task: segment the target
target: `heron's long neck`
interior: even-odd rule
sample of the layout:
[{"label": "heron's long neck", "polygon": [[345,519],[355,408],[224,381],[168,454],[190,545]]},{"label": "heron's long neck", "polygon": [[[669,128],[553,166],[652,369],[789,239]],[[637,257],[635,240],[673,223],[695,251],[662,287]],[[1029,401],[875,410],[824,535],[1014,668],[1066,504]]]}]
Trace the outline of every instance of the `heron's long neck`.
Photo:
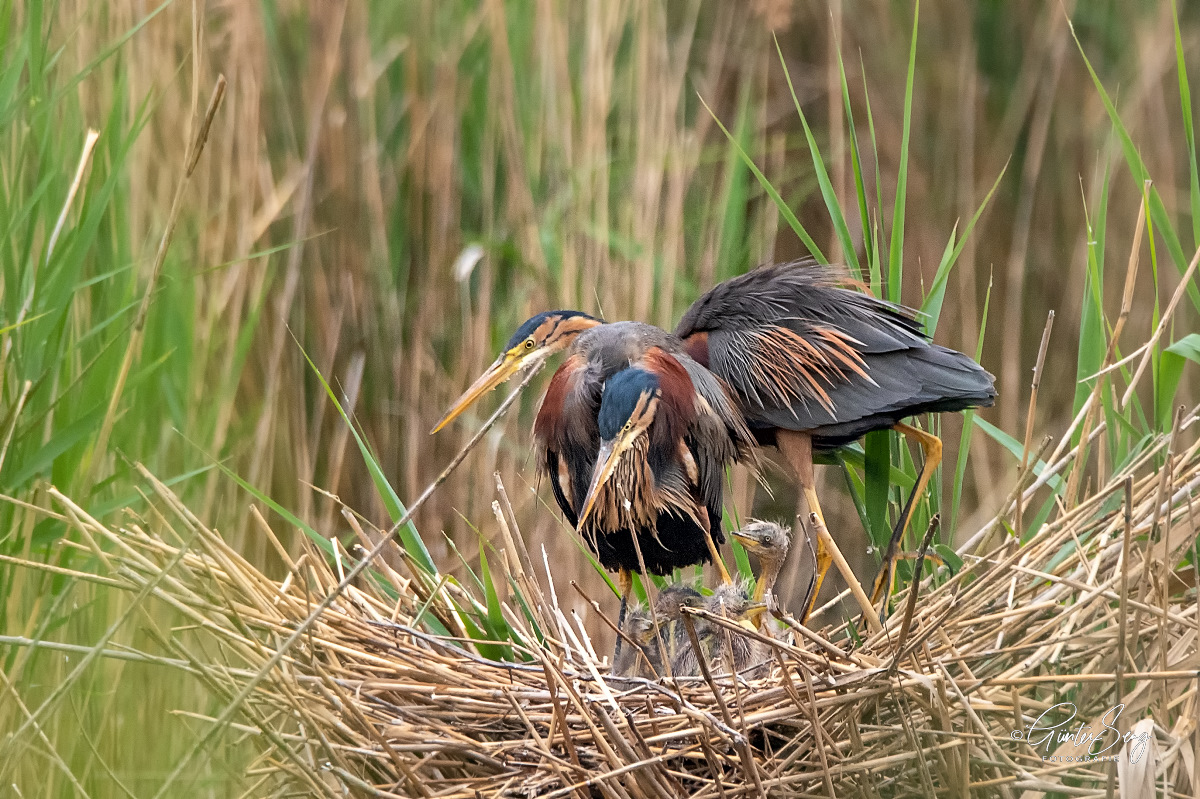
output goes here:
[{"label": "heron's long neck", "polygon": [[580,335],[605,323],[603,321],[579,312],[570,312],[575,315],[569,316],[560,322],[554,333],[555,338],[554,345],[555,352],[571,348]]},{"label": "heron's long neck", "polygon": [[766,593],[773,585],[780,571],[782,564],[782,559],[762,560],[762,572],[757,582],[754,595],[754,602],[762,602]]},{"label": "heron's long neck", "polygon": [[602,533],[610,533],[625,529],[654,528],[658,510],[655,500],[654,483],[646,455],[648,443],[646,437],[641,437],[620,461],[609,480],[600,489],[589,524]]}]

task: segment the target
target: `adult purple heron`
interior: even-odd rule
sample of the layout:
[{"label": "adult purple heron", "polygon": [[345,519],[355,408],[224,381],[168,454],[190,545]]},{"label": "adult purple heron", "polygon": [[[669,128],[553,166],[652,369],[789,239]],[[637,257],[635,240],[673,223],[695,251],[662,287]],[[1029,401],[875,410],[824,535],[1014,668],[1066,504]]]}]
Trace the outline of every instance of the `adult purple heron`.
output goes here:
[{"label": "adult purple heron", "polygon": [[629,595],[632,573],[669,574],[676,568],[713,560],[727,583],[729,579],[716,547],[725,541],[721,529],[724,466],[752,457],[754,439],[722,381],[691,358],[677,338],[653,326],[634,322],[594,325],[574,339],[571,355],[551,379],[535,421],[534,434],[538,459],[561,509],[605,567],[619,572],[623,600]]},{"label": "adult purple heron", "polygon": [[[685,312],[673,336],[662,332],[662,347],[715,374],[732,393],[747,426],[759,444],[776,446],[790,465],[818,525],[824,526],[813,475],[813,452],[843,446],[874,430],[893,428],[917,441],[925,454],[917,482],[895,526],[873,601],[890,581],[894,553],[911,520],[915,500],[923,494],[942,454],[940,438],[902,422],[908,417],[925,413],[947,412],[992,405],[996,395],[993,377],[968,356],[929,341],[913,310],[872,297],[836,269],[798,262],[761,267],[713,287]],[[577,311],[550,311],[527,319],[486,372],[457,401],[433,430],[441,429],[481,396],[523,369],[569,348],[571,355],[552,381],[547,400],[564,370],[596,369],[604,380],[629,362],[628,352],[585,345],[609,324]],[[583,453],[564,462],[546,463],[559,505],[572,522],[579,517],[572,500],[595,469],[590,453],[599,453],[598,441],[563,427],[564,451],[576,447]],[[832,559],[818,536],[816,593]],[[565,497],[558,492],[566,480],[576,494]]]}]

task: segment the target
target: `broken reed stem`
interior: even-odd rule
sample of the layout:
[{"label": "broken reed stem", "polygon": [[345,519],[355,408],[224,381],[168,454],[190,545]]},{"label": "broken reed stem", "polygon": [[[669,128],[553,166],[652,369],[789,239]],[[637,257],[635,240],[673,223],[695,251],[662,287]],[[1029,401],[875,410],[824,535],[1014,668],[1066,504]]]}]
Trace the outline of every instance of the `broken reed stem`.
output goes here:
[{"label": "broken reed stem", "polygon": [[[1029,464],[1029,452],[1032,439],[1035,415],[1039,390],[1055,314],[1052,309],[1048,314],[1040,344],[1033,374],[1030,399],[1027,411],[1025,431],[1023,442],[1022,458],[1019,470],[1019,474],[1024,474]],[[1015,498],[1015,506],[1014,517],[1016,533],[1016,539],[1021,540],[1023,531],[1023,518],[1022,495],[1019,491]]]},{"label": "broken reed stem", "polygon": [[1142,200],[1139,206],[1139,211],[1132,240],[1119,314],[1109,341],[1103,366],[1107,365],[1115,354],[1122,333],[1132,308],[1140,259],[1140,251],[1149,203],[1149,190],[1153,182],[1148,179],[1143,182]]},{"label": "broken reed stem", "polygon": [[[542,360],[532,366],[519,384],[473,436],[459,451],[433,482],[431,482],[403,516],[388,529],[383,541],[389,540],[402,527],[410,522],[415,512],[463,461],[495,423],[515,401],[522,391],[540,371],[546,361]],[[379,551],[374,551],[372,555],[377,555]]]},{"label": "broken reed stem", "polygon": [[895,643],[896,653],[888,670],[889,674],[894,674],[904,652],[916,607],[925,558],[932,543],[935,535],[940,526],[940,514],[934,514],[930,521],[925,535],[916,556],[911,583],[900,630]]},{"label": "broken reed stem", "polygon": [[[685,607],[681,617],[690,644],[693,648],[703,678],[712,691],[712,695],[726,725],[732,729],[736,726],[723,695],[714,680],[706,657],[695,630],[692,616]],[[753,756],[743,736],[737,747],[740,762],[746,778],[746,783],[755,785],[757,795],[764,796],[763,787],[759,779]]]},{"label": "broken reed stem", "polygon": [[1125,480],[1124,487],[1123,519],[1124,523],[1121,550],[1120,596],[1118,611],[1118,633],[1116,642],[1115,687],[1115,705],[1123,703],[1123,678],[1127,655],[1127,641],[1129,574],[1129,561],[1132,548],[1133,525],[1132,520],[1133,492],[1133,479],[1131,475]]},{"label": "broken reed stem", "polygon": [[[660,661],[664,672],[663,675],[668,681],[673,680],[673,674],[667,647],[663,639],[663,631],[657,615],[656,602],[651,589],[652,581],[648,579],[643,579],[643,586],[647,596],[647,607],[650,618],[655,631],[654,638],[659,651]],[[632,535],[631,537],[642,576],[649,574],[640,545],[640,535]],[[626,610],[626,619],[630,618]]]},{"label": "broken reed stem", "polygon": [[[1143,194],[1130,251],[1122,294],[1122,303],[1099,370],[1095,377],[1096,381],[1088,397],[1080,440],[1085,446],[1090,439],[1090,431],[1099,410],[1099,396],[1107,382],[1107,376],[1112,366],[1120,338],[1132,307],[1138,269],[1140,250],[1147,212],[1150,181],[1146,180],[1143,186]],[[1067,508],[1072,507],[1083,471],[1084,459],[1080,458],[1069,476],[1066,497]],[[1064,445],[1071,435],[1069,432],[1064,439]],[[1118,362],[1123,363],[1127,358]]]},{"label": "broken reed stem", "polygon": [[[98,131],[88,128],[79,162],[73,179],[47,244],[43,263],[48,265],[55,249],[57,241],[65,224],[71,207],[81,185],[96,144],[100,135]],[[23,324],[33,306],[37,285],[37,270],[34,271],[24,298],[12,324],[6,326],[11,330]],[[12,336],[5,336],[3,350],[0,354],[0,368],[5,366],[13,345]]]},{"label": "broken reed stem", "polygon": [[151,301],[156,292],[157,286],[176,227],[185,192],[208,138],[212,124],[224,98],[226,83],[225,75],[219,75],[213,90],[204,119],[185,156],[184,169],[175,190],[165,227],[156,252],[151,272],[136,315],[129,339],[97,438],[80,470],[87,475],[86,484],[94,484],[97,470],[103,454],[108,451],[108,442],[127,380],[134,361],[140,356],[142,340]]},{"label": "broken reed stem", "polygon": [[[85,137],[85,141],[77,168],[62,208],[46,247],[44,263],[49,264],[56,246],[58,239],[64,227],[70,209],[81,185],[85,173],[93,151],[100,135],[98,131],[89,128]],[[16,322],[21,322],[24,317],[24,313],[18,315]],[[28,312],[23,307],[22,312]]]},{"label": "broken reed stem", "polygon": [[[976,554],[988,551],[993,533],[1003,527],[1003,522],[1023,497],[1027,486],[1033,482],[1034,470],[1028,467],[1018,474],[1015,485],[1001,507],[1001,511],[986,525],[974,535],[961,547],[961,551]],[[1035,465],[1039,462],[1052,441],[1050,436],[1045,435],[1030,462]]]},{"label": "broken reed stem", "polygon": [[1200,250],[1198,248],[1166,308],[1159,323],[1149,341],[1143,345],[1143,355],[1118,406],[1118,410],[1123,412],[1127,407],[1140,380],[1163,334],[1169,325],[1178,304],[1188,287],[1200,261]]},{"label": "broken reed stem", "polygon": [[[1118,633],[1116,641],[1116,655],[1114,667],[1114,707],[1124,705],[1124,688],[1128,610],[1129,560],[1131,551],[1133,479],[1131,475],[1124,483],[1125,492],[1123,506],[1124,525],[1123,530],[1121,555],[1120,594],[1118,609]],[[1117,763],[1110,761],[1108,765],[1106,795],[1112,798],[1116,787]],[[1126,714],[1122,713],[1118,725],[1118,730],[1122,735],[1127,731]]]},{"label": "broken reed stem", "polygon": [[5,459],[23,409],[33,386],[33,381],[25,380],[12,412],[8,429],[5,433],[3,442],[0,446],[0,472],[2,470]]}]

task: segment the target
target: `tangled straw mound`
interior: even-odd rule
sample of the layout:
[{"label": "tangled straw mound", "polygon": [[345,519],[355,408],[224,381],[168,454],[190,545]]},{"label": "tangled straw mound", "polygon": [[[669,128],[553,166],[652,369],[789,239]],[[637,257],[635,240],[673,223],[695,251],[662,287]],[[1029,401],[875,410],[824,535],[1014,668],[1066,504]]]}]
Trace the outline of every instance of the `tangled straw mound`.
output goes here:
[{"label": "tangled straw mound", "polygon": [[[1102,489],[1071,507],[1062,506],[1022,545],[1004,521],[1013,503],[1032,497],[1037,484],[1015,491],[1005,512],[974,537],[959,573],[927,569],[914,602],[902,591],[883,631],[863,640],[847,624],[812,632],[792,623],[791,643],[764,636],[774,660],[769,676],[749,681],[720,673],[663,682],[610,680],[576,615],[560,607],[554,584],[538,580],[527,553],[505,525],[501,541],[516,593],[502,607],[520,642],[501,642],[514,662],[490,660],[467,638],[464,606],[486,612],[455,580],[414,570],[406,577],[384,563],[333,602],[275,668],[263,669],[279,646],[346,571],[350,555],[339,548],[331,558],[313,548],[294,561],[278,546],[289,573],[281,583],[264,577],[189,513],[166,487],[151,477],[159,512],[117,534],[79,511],[68,514],[88,539],[108,539],[116,554],[113,574],[132,590],[152,589],[200,628],[208,661],[192,655],[178,662],[228,699],[252,686],[235,719],[260,748],[261,792],[296,790],[315,795],[482,797],[872,796],[1103,795],[1116,768],[1124,796],[1154,795],[1154,785],[1196,791],[1198,617],[1194,566],[1173,570],[1197,544],[1200,443],[1176,452],[1177,437],[1153,441]],[[730,622],[729,635],[755,635]],[[1055,480],[1053,463],[1037,480]]]}]

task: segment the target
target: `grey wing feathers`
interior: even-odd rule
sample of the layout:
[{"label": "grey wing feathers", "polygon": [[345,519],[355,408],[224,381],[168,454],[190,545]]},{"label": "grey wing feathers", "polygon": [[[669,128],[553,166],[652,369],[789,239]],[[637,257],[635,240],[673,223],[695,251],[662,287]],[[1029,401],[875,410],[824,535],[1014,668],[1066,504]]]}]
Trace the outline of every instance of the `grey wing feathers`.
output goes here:
[{"label": "grey wing feathers", "polygon": [[746,328],[795,317],[818,319],[830,313],[844,313],[841,303],[847,294],[864,299],[870,304],[894,317],[895,322],[920,336],[920,326],[903,308],[841,287],[850,282],[843,270],[829,266],[821,266],[810,260],[763,266],[719,284],[708,291],[686,310],[675,331],[678,337],[685,339],[696,333],[738,327]]},{"label": "grey wing feathers", "polygon": [[718,377],[686,355],[676,354],[676,358],[688,373],[700,399],[707,407],[699,408],[695,425],[689,436],[689,446],[699,451],[696,459],[699,472],[699,485],[706,500],[715,498],[719,501],[723,491],[724,472],[720,464],[737,461],[753,465],[755,458],[755,440],[741,413]]},{"label": "grey wing feathers", "polygon": [[916,351],[887,353],[870,359],[872,384],[858,378],[848,380],[831,389],[829,394],[835,404],[836,414],[816,402],[760,409],[751,414],[751,426],[816,431],[813,443],[822,448],[837,446],[853,441],[871,430],[888,427],[914,414],[959,411],[967,408],[991,406],[996,396],[991,377],[966,356],[943,347],[933,345]]},{"label": "grey wing feathers", "polygon": [[722,460],[745,460],[754,456],[754,439],[727,388],[719,377],[686,355],[676,354],[676,359],[688,373],[699,396],[710,411],[699,413],[698,425],[720,426],[719,435],[705,437],[712,441],[728,441],[733,449],[723,455]]},{"label": "grey wing feathers", "polygon": [[968,356],[931,343],[910,310],[839,286],[845,276],[832,268],[791,263],[762,267],[717,286],[698,300],[684,315],[675,333],[682,338],[704,339],[707,367],[726,381],[735,392],[752,428],[822,429],[816,443],[829,446],[851,440],[872,429],[888,426],[909,415],[991,405],[996,397],[992,377]]}]

